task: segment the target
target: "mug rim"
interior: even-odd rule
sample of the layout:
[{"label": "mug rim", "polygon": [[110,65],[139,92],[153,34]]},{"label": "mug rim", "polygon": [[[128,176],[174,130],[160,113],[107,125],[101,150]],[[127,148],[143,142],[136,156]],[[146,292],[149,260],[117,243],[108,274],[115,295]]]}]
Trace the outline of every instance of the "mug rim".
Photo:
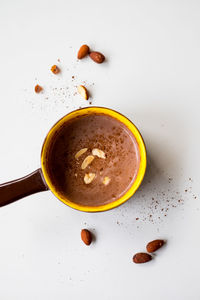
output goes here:
[{"label": "mug rim", "polygon": [[[132,197],[141,184],[145,174],[147,162],[146,149],[144,141],[140,132],[133,122],[125,116],[117,111],[106,107],[93,106],[91,107],[86,107],[71,111],[60,119],[51,127],[46,136],[44,140],[41,152],[41,166],[43,175],[46,183],[53,194],[61,201],[65,204],[77,210],[85,212],[97,212],[106,211],[114,208],[122,204]],[[118,199],[112,202],[103,205],[97,206],[87,206],[81,205],[71,201],[62,195],[55,187],[52,183],[47,171],[46,164],[46,154],[50,143],[56,131],[60,129],[62,124],[69,120],[79,116],[84,115],[84,112],[91,114],[94,113],[100,113],[111,116],[124,124],[132,133],[136,139],[139,148],[140,158],[140,164],[138,172],[136,178],[130,187],[127,192]]]}]

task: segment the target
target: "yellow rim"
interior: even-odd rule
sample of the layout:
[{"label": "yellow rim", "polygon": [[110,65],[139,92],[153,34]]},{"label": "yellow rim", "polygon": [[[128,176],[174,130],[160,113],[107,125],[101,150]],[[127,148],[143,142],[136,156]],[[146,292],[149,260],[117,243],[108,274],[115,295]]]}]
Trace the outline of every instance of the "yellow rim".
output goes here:
[{"label": "yellow rim", "polygon": [[[136,127],[131,121],[121,114],[113,110],[107,108],[101,107],[87,107],[82,109],[76,110],[68,114],[61,119],[51,128],[46,137],[42,148],[41,157],[41,163],[43,174],[47,184],[52,192],[56,197],[67,205],[73,208],[81,211],[90,212],[96,212],[105,211],[116,207],[122,204],[130,198],[136,191],[140,185],[143,179],[145,173],[147,160],[146,159],[146,151],[144,142],[142,137],[139,131]],[[46,155],[48,152],[52,137],[54,136],[55,132],[59,130],[62,125],[67,121],[81,115],[91,114],[94,113],[99,113],[108,115],[122,122],[132,132],[136,139],[139,147],[140,157],[140,165],[138,173],[136,179],[128,191],[122,197],[115,201],[104,205],[93,207],[95,206],[85,206],[74,203],[69,200],[65,198],[57,191],[52,183],[48,174],[47,168]]]}]

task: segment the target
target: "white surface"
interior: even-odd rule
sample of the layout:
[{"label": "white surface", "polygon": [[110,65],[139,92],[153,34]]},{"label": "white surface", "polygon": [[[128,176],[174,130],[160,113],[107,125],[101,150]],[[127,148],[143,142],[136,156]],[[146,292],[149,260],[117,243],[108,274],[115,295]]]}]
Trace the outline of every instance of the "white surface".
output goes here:
[{"label": "white surface", "polygon": [[[171,299],[182,300],[191,299],[196,300],[200,298],[199,270],[200,266],[199,254],[200,248],[200,205],[199,200],[200,184],[200,140],[199,136],[200,124],[199,112],[200,103],[200,1],[104,1],[37,1],[0,1],[1,70],[0,75],[1,96],[0,119],[1,136],[0,159],[0,183],[25,175],[39,167],[40,161],[40,151],[45,135],[54,122],[71,110],[88,104],[75,94],[76,85],[85,81],[93,96],[93,105],[107,106],[117,110],[129,117],[140,129],[145,139],[149,155],[149,168],[143,185],[134,197],[124,205],[114,210],[98,214],[89,214],[76,211],[64,205],[48,192],[33,195],[6,207],[0,209],[0,298],[5,300],[68,299],[125,300],[140,299],[166,300]],[[132,263],[132,257],[135,252],[144,251],[147,242],[158,237],[167,239],[167,245],[157,253],[153,261],[144,265],[136,265]],[[107,62],[101,65],[94,64],[89,58],[77,63],[76,58],[77,50],[82,43],[88,43],[92,48],[103,52],[107,58]],[[83,227],[95,229],[96,241],[91,247],[84,246],[80,239],[80,231]],[[59,57],[62,71],[61,76],[54,76],[49,70],[52,64],[56,64]],[[36,82],[44,86],[44,94],[36,95],[33,90]],[[152,201],[152,197],[159,202],[156,210]],[[74,83],[70,76],[75,76]],[[169,183],[169,177],[174,178]]]}]

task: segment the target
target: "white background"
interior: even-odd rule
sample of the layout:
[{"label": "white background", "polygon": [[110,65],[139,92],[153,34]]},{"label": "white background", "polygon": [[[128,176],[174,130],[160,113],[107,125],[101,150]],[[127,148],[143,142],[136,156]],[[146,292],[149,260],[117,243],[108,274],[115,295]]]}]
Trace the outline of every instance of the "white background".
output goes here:
[{"label": "white background", "polygon": [[[146,177],[139,191],[124,205],[111,211],[97,214],[82,213],[67,207],[48,192],[33,195],[6,207],[0,208],[0,298],[4,300],[84,299],[91,300],[174,299],[179,300],[200,299],[199,269],[200,233],[200,154],[200,2],[192,0],[147,1],[143,0],[105,1],[73,0],[42,1],[0,0],[0,136],[1,140],[0,155],[0,183],[26,175],[40,166],[40,152],[44,137],[54,122],[71,110],[88,105],[76,92],[76,85],[84,83],[92,94],[92,105],[106,106],[117,110],[129,117],[141,130],[147,146],[149,163]],[[151,263],[136,266],[132,261],[133,253],[145,250],[146,243],[155,238],[163,238],[167,240],[166,246],[158,251]],[[101,65],[96,64],[88,58],[78,62],[76,58],[78,47],[85,42],[93,49],[105,54],[107,61]],[[80,230],[84,227],[92,229],[97,239],[89,248],[80,241]],[[63,72],[58,76],[51,74],[50,69],[53,64],[58,64]],[[33,88],[37,82],[44,87],[44,94],[35,95]]]}]

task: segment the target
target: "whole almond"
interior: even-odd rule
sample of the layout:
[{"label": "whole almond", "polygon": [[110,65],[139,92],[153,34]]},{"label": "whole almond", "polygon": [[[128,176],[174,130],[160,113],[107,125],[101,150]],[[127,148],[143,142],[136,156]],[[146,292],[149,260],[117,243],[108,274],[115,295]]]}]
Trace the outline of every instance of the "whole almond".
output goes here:
[{"label": "whole almond", "polygon": [[87,245],[90,245],[92,241],[92,235],[90,231],[86,229],[82,229],[81,232],[81,238],[83,242]]},{"label": "whole almond", "polygon": [[137,264],[149,262],[152,258],[152,256],[150,254],[146,253],[138,253],[134,255],[133,258],[133,262]]},{"label": "whole almond", "polygon": [[79,50],[77,56],[78,59],[82,59],[83,58],[89,54],[89,47],[86,45],[82,45]]},{"label": "whole almond", "polygon": [[89,54],[91,59],[95,62],[99,64],[103,63],[103,62],[105,59],[104,55],[99,52],[90,52],[90,54]]},{"label": "whole almond", "polygon": [[156,239],[158,240],[154,240],[148,243],[146,247],[147,251],[150,253],[151,253],[156,251],[164,245],[164,240]]}]

